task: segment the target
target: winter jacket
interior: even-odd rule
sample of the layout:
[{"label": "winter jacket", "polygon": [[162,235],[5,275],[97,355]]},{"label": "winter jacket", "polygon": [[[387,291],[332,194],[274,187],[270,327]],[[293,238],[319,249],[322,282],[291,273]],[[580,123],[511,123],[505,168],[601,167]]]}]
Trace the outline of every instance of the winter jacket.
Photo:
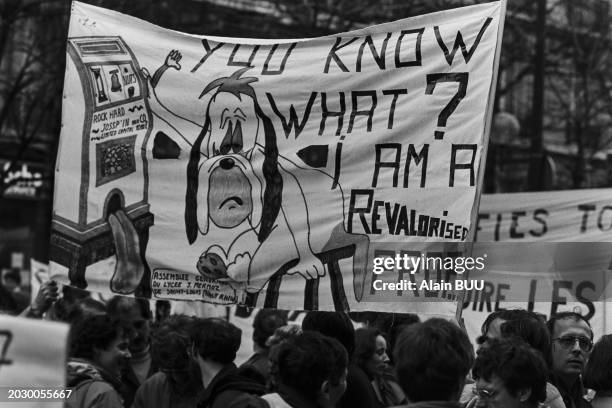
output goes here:
[{"label": "winter jacket", "polygon": [[265,353],[259,352],[254,354],[244,363],[240,367],[241,370],[250,370],[258,374],[265,383],[269,382],[270,374],[270,361]]},{"label": "winter jacket", "polygon": [[409,403],[404,405],[393,407],[396,408],[462,408],[463,406],[461,403],[452,401],[421,401],[423,402]]},{"label": "winter jacket", "polygon": [[66,403],[66,408],[121,408],[124,406],[118,390],[121,385],[119,379],[89,361],[80,359],[70,359],[67,364],[67,387],[74,388],[74,391]]},{"label": "winter jacket", "polygon": [[158,372],[145,381],[138,389],[135,396],[132,408],[196,408],[199,397],[204,391],[201,381],[191,386],[194,390],[175,390],[172,384],[172,380],[169,375],[163,372]]},{"label": "winter jacket", "polygon": [[551,383],[556,386],[561,395],[566,408],[591,408],[591,403],[584,398],[586,393],[583,387],[581,378],[578,377],[574,382],[571,387],[567,387],[563,381],[556,375],[552,374],[550,378]]},{"label": "winter jacket", "polygon": [[[127,407],[131,406],[134,400],[138,388],[142,385],[139,380],[132,367],[134,357],[126,362],[122,368],[121,377],[122,385],[120,391],[120,393]],[[146,378],[149,378],[158,371],[158,368],[153,360],[151,358],[150,366]],[[149,359],[151,352],[147,351]]]}]

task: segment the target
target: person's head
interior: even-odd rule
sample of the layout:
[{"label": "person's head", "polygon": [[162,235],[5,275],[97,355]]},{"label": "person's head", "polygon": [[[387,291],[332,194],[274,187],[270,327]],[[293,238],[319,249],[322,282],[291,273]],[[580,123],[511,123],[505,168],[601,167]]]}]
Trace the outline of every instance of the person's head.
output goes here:
[{"label": "person's head", "polygon": [[[350,314],[352,319],[365,324],[366,327],[378,329],[387,341],[387,350],[393,350],[397,337],[402,330],[408,325],[420,322],[420,319],[418,315],[410,313],[373,312],[351,312]],[[393,359],[390,354],[390,359]]]},{"label": "person's head", "polygon": [[19,269],[13,268],[5,273],[3,277],[4,286],[10,291],[13,291],[21,286],[21,275]]},{"label": "person's head", "polygon": [[573,312],[562,312],[553,316],[548,320],[547,325],[551,338],[551,371],[555,374],[570,380],[576,379],[583,371],[587,363],[592,346],[593,333],[590,325],[586,319],[581,315]]},{"label": "person's head", "polygon": [[312,311],[307,313],[302,322],[302,326],[303,330],[316,331],[333,338],[339,341],[344,347],[348,353],[349,357],[352,356],[355,348],[355,330],[352,322],[347,313],[342,312],[320,311]]},{"label": "person's head", "polygon": [[346,350],[337,340],[314,331],[305,331],[298,335],[290,337],[273,347],[271,355],[271,374],[273,382],[279,386],[288,386],[298,391],[312,402],[316,402],[323,406],[334,406],[346,389],[346,381],[348,358]]},{"label": "person's head", "polygon": [[534,314],[532,318],[520,319],[507,321],[501,324],[500,329],[502,338],[508,338],[515,337],[520,339],[525,342],[535,350],[540,352],[545,361],[549,364],[550,362],[550,353],[551,347],[550,336],[544,321]]},{"label": "person's head", "polygon": [[155,365],[159,367],[161,371],[171,372],[177,370],[182,370],[186,368],[191,360],[189,354],[190,349],[193,343],[194,327],[196,321],[195,318],[182,315],[172,315],[162,322],[154,326],[151,333],[151,356]]},{"label": "person's head", "polygon": [[153,361],[160,371],[164,372],[169,379],[170,386],[172,391],[178,394],[192,393],[196,391],[201,384],[200,372],[195,361],[190,357],[189,352],[192,345],[196,318],[190,317],[183,315],[172,315],[153,328],[151,336],[151,353]]},{"label": "person's head", "polygon": [[16,314],[19,312],[17,304],[12,295],[10,289],[4,287],[0,279],[0,314]]},{"label": "person's head", "polygon": [[128,347],[128,341],[125,335],[125,331],[118,321],[106,315],[95,315],[80,320],[73,324],[70,334],[70,356],[76,358],[84,359],[88,360],[116,377],[120,376],[121,367],[125,360],[131,357]]},{"label": "person's head", "polygon": [[496,311],[489,314],[481,326],[481,336],[476,340],[480,346],[490,339],[499,338],[502,336],[501,329],[502,324],[509,321],[526,320],[537,318],[537,315],[524,309],[501,309],[503,310]]},{"label": "person's head", "polygon": [[146,350],[150,343],[150,326],[151,312],[149,302],[145,299],[120,296],[115,296],[108,302],[107,307],[109,315],[123,321],[130,330],[130,340],[129,345],[131,353],[140,353]]},{"label": "person's head", "polygon": [[612,391],[612,335],[603,335],[594,346],[591,352],[590,358],[586,366],[583,377],[584,387],[592,389],[598,392],[606,391],[608,392]]},{"label": "person's head", "polygon": [[356,330],[355,335],[355,343],[354,362],[360,367],[371,377],[381,374],[384,368],[385,364],[389,362],[389,358],[387,352],[387,344],[386,340],[378,329],[372,328],[361,328]]},{"label": "person's head", "polygon": [[255,316],[253,323],[253,333],[252,338],[254,343],[258,348],[263,350],[267,349],[266,342],[269,337],[274,334],[275,330],[280,327],[287,325],[287,312],[273,309],[260,309]]},{"label": "person's head", "polygon": [[106,314],[107,312],[106,306],[101,302],[90,297],[86,297],[77,301],[73,304],[75,316],[73,316],[73,321],[78,318],[86,318],[90,316],[97,315]]},{"label": "person's head", "polygon": [[241,343],[241,330],[232,324],[220,318],[207,318],[199,320],[195,325],[194,330],[194,346],[196,357],[200,363],[206,362],[221,365],[226,365],[233,362]]},{"label": "person's head", "polygon": [[266,347],[269,349],[278,344],[289,339],[297,336],[303,332],[301,326],[296,324],[287,324],[289,325],[282,326],[276,329],[274,333],[267,339],[266,343]]},{"label": "person's head", "polygon": [[387,349],[390,359],[392,359],[392,351],[395,346],[397,338],[404,328],[412,324],[419,323],[420,319],[418,315],[409,313],[392,313],[392,320],[390,326],[385,330],[387,331],[381,329],[382,331],[387,333],[388,345]]},{"label": "person's head", "polygon": [[547,368],[544,360],[540,353],[518,338],[508,339],[502,338],[489,341],[487,347],[479,348],[472,372],[473,377],[476,382],[476,392],[480,400],[480,404],[489,408],[520,408],[527,407],[536,408],[546,397]]},{"label": "person's head", "polygon": [[405,328],[399,335],[394,352],[394,360],[398,381],[410,402],[429,401],[436,400],[457,401],[463,388],[466,376],[470,369],[474,360],[474,351],[467,335],[456,325],[448,321],[437,318],[433,318],[421,323],[413,324]]},{"label": "person's head", "polygon": [[168,318],[170,316],[171,310],[171,305],[169,301],[165,300],[157,300],[155,303],[155,321],[157,322],[161,322]]}]

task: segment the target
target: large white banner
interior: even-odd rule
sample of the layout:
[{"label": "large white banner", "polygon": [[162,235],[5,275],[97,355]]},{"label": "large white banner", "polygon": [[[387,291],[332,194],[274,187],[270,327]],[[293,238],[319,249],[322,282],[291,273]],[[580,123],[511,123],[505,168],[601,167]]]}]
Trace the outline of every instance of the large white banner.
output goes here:
[{"label": "large white banner", "polygon": [[538,312],[547,316],[562,311],[576,311],[589,319],[597,337],[612,331],[612,189],[595,189],[548,192],[482,195],[477,232],[477,242],[474,246],[474,256],[487,256],[485,273],[472,273],[471,278],[483,279],[483,286],[467,292],[463,313],[467,328],[473,338],[480,334],[480,326],[488,314],[493,311],[508,308],[522,308]]},{"label": "large white banner", "polygon": [[[195,36],[172,31],[111,11],[74,1],[70,22],[61,137],[57,163],[50,272],[56,279],[89,290],[167,299],[202,300],[212,303],[305,309],[400,310],[410,301],[424,299],[411,291],[373,289],[375,278],[395,282],[402,276],[389,272],[380,278],[372,272],[373,258],[406,251],[456,255],[474,231],[475,222],[505,5],[497,2],[455,9],[326,37],[297,40],[262,40]],[[457,302],[445,301],[433,308],[444,315],[454,311]],[[430,299],[454,299],[454,295],[428,292]],[[422,303],[413,307],[433,311]]]},{"label": "large white banner", "polygon": [[506,241],[525,242],[612,242],[612,189],[586,189],[531,193],[515,193],[483,195],[479,212],[476,240],[484,242]]},{"label": "large white banner", "polygon": [[60,408],[64,406],[64,401],[70,398],[72,390],[65,388],[65,380],[68,334],[69,326],[62,323],[47,322],[35,319],[27,319],[0,315],[0,407],[55,407]]}]

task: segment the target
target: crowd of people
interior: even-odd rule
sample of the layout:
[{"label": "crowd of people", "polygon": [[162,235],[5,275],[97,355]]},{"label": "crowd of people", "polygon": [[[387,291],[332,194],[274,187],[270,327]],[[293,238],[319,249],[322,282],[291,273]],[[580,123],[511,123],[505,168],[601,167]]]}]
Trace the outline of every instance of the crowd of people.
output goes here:
[{"label": "crowd of people", "polygon": [[394,407],[427,408],[470,408],[481,407],[504,408],[592,408],[612,407],[612,335],[603,335],[595,344],[590,324],[582,315],[571,312],[558,313],[546,321],[542,315],[525,310],[502,310],[491,313],[483,323],[476,347],[472,345],[464,329],[454,322],[435,317],[422,321],[414,314],[380,313],[308,312],[300,325],[290,322],[286,311],[265,309],[257,311],[253,321],[253,355],[237,367],[236,358],[242,339],[242,331],[224,318],[207,318],[167,314],[169,308],[161,302],[154,318],[148,300],[116,296],[106,302],[94,299],[86,292],[67,287],[60,290],[55,282],[46,282],[32,304],[20,314],[25,317],[62,321],[70,324],[69,356],[66,369],[67,386],[75,390],[66,406],[77,408],[171,408],[195,407],[202,408],[371,408]]}]

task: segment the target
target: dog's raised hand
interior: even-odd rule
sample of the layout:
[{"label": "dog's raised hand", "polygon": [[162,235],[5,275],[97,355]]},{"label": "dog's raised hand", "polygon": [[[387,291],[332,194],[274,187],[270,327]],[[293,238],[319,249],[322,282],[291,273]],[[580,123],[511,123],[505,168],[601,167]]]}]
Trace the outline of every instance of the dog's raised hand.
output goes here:
[{"label": "dog's raised hand", "polygon": [[300,274],[304,279],[316,279],[325,276],[325,270],[323,265],[321,262],[314,254],[310,254],[300,258],[298,264],[288,270],[286,273],[290,275]]},{"label": "dog's raised hand", "polygon": [[179,70],[181,69],[180,61],[182,58],[182,54],[177,50],[172,50],[167,56],[164,63],[167,66]]}]

